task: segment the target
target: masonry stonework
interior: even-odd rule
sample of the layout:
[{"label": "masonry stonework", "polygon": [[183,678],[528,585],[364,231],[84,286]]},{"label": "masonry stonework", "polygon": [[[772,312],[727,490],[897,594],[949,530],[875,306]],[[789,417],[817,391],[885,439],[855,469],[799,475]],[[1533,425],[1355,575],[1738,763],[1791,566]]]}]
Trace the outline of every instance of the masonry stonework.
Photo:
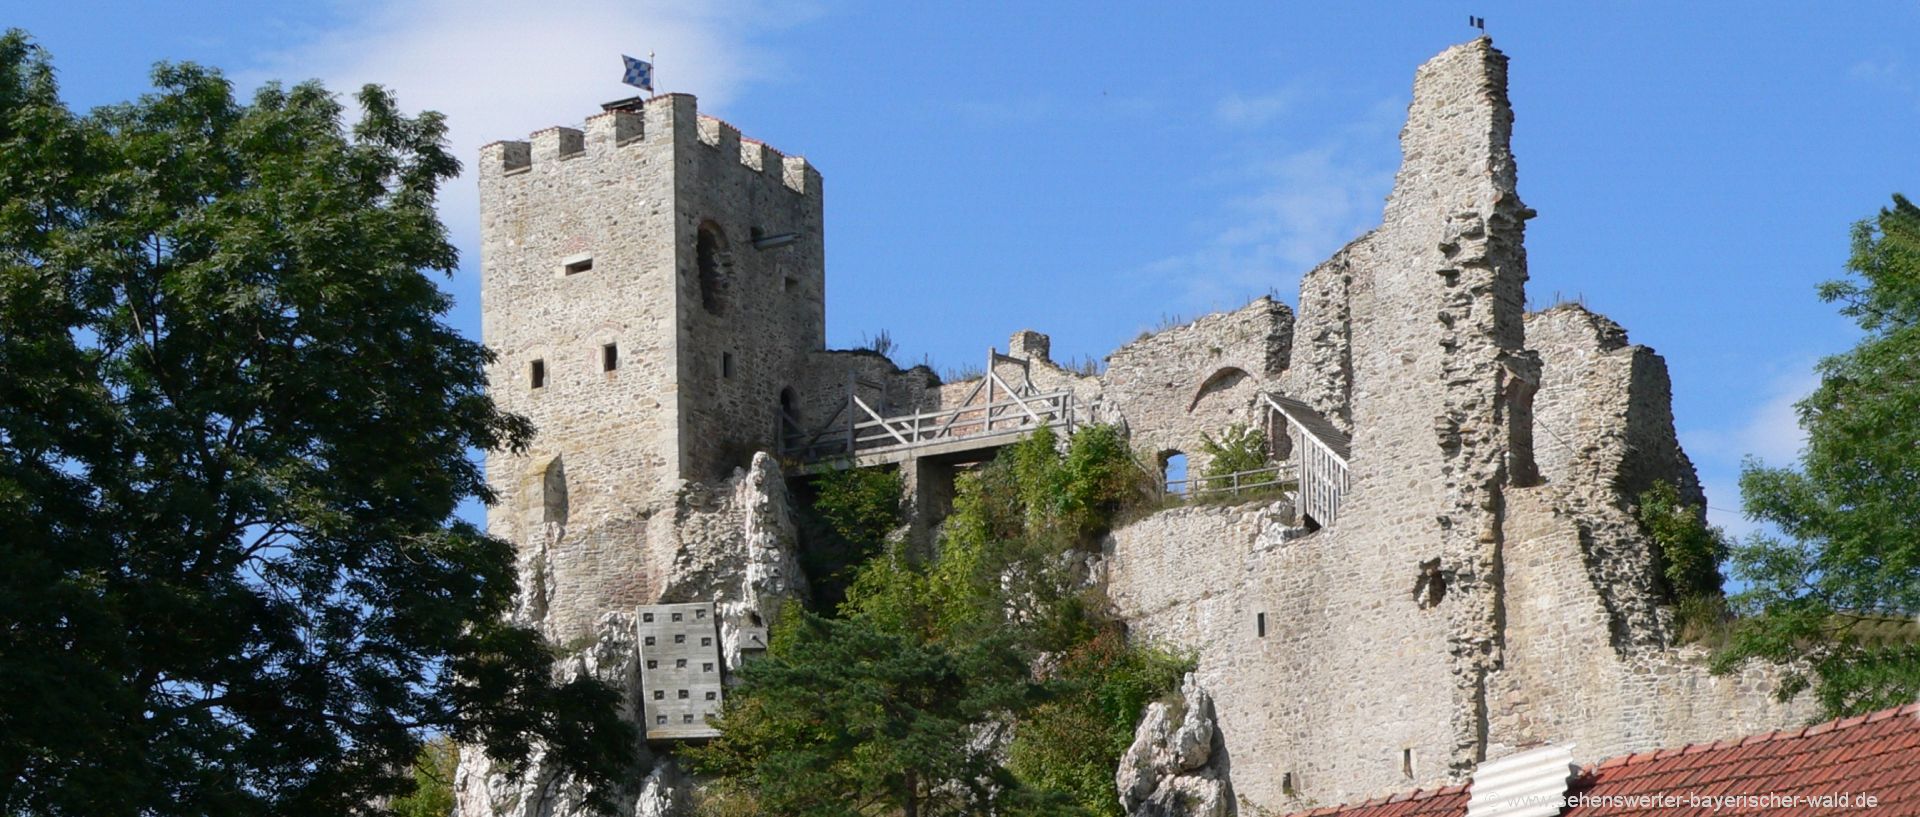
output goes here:
[{"label": "masonry stonework", "polygon": [[[1119,426],[1148,471],[1178,453],[1203,470],[1202,441],[1236,424],[1267,427],[1279,458],[1290,456],[1266,397],[1291,397],[1342,434],[1348,485],[1335,522],[1307,527],[1291,500],[1162,510],[1111,532],[1094,572],[1134,637],[1192,652],[1199,662],[1184,695],[1212,702],[1205,755],[1164,762],[1181,731],[1163,711],[1119,784],[1138,810],[1198,786],[1216,813],[1267,814],[1463,779],[1480,762],[1544,742],[1576,742],[1581,760],[1762,730],[1808,717],[1810,704],[1775,702],[1776,678],[1762,666],[1713,677],[1698,648],[1677,644],[1660,554],[1632,517],[1638,493],[1664,479],[1699,504],[1700,484],[1674,433],[1665,361],[1608,319],[1571,304],[1525,314],[1527,208],[1519,198],[1505,57],[1485,37],[1447,50],[1419,68],[1401,144],[1404,157],[1379,225],[1303,275],[1296,309],[1269,298],[1146,335],[1114,351],[1098,373],[1059,366],[1046,335],[1023,328],[973,378],[946,384],[927,367],[900,368],[879,352],[825,349],[823,192],[820,173],[700,113],[684,94],[612,104],[580,129],[555,128],[481,150],[484,335],[500,359],[489,373],[496,401],[539,426],[530,450],[489,454],[490,531],[517,544],[524,598],[516,615],[560,643],[588,643],[562,671],[595,674],[628,689],[627,715],[647,719],[638,618],[654,605],[714,605],[723,676],[763,647],[773,611],[805,590],[782,465],[810,467],[868,411],[893,416],[981,406],[980,394],[1071,394],[1085,417]],[[469,755],[461,764],[462,816],[580,814],[579,797],[534,769],[516,776]],[[953,473],[983,455],[903,458],[916,536],[929,535],[950,498]],[[620,799],[622,816],[683,810],[689,781],[659,742]]]}]

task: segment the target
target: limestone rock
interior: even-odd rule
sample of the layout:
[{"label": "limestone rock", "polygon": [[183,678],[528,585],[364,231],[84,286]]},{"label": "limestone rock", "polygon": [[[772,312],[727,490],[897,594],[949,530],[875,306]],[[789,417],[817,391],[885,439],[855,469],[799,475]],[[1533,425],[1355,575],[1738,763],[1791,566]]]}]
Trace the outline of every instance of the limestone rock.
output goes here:
[{"label": "limestone rock", "polygon": [[[590,788],[578,782],[562,778],[547,758],[545,747],[535,746],[525,769],[517,773],[505,765],[496,765],[475,747],[463,747],[454,783],[457,813],[465,817],[600,817],[601,813],[587,807]],[[640,686],[636,621],[632,614],[615,612],[603,615],[595,625],[596,640],[563,659],[555,670],[565,680],[591,676],[611,685],[622,692],[622,714],[631,717],[639,702]],[[614,795],[617,817],[634,817],[633,797],[621,791]],[[637,747],[641,770],[650,762],[644,744]]]},{"label": "limestone rock", "polygon": [[1130,817],[1224,817],[1234,813],[1231,786],[1214,752],[1219,738],[1210,695],[1201,688],[1191,672],[1184,678],[1179,699],[1171,705],[1161,702],[1151,704],[1137,728],[1133,743],[1122,757],[1115,779],[1122,805]]}]

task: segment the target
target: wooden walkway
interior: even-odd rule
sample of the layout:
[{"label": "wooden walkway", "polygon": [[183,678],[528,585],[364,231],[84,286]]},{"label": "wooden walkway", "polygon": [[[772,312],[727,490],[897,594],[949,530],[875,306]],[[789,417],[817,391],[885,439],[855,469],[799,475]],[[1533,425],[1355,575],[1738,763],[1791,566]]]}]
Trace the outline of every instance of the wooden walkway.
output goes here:
[{"label": "wooden walkway", "polygon": [[1081,400],[1069,391],[1039,392],[1027,377],[1018,377],[1013,384],[995,372],[996,364],[1016,365],[1026,372],[1029,362],[990,350],[986,373],[957,406],[892,413],[884,403],[885,385],[850,378],[846,400],[826,423],[806,431],[788,415],[781,453],[802,462],[804,472],[823,468],[860,467],[896,463],[915,458],[982,453],[1013,443],[1041,427],[1056,428],[1069,435],[1077,425],[1096,420],[1098,407]]}]

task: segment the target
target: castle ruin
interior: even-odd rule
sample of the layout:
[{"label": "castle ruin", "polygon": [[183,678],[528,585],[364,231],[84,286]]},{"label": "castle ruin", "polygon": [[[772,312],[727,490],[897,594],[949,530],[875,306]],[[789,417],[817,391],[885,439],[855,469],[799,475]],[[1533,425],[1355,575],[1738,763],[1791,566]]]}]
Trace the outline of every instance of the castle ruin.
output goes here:
[{"label": "castle ruin", "polygon": [[[804,589],[780,461],[901,468],[919,531],[941,515],[955,471],[1042,425],[1115,422],[1138,451],[1198,459],[1200,437],[1240,423],[1268,428],[1296,486],[1291,503],[1181,506],[1113,530],[1095,571],[1134,635],[1193,651],[1219,730],[1207,776],[1228,782],[1238,814],[1278,814],[1465,778],[1479,762],[1545,743],[1573,743],[1578,760],[1760,731],[1808,719],[1808,703],[1777,703],[1775,677],[1763,666],[1710,676],[1702,648],[1679,644],[1656,550],[1631,516],[1635,496],[1661,479],[1703,505],[1699,482],[1674,433],[1665,362],[1610,320],[1573,304],[1525,312],[1527,208],[1518,195],[1504,57],[1485,37],[1448,49],[1419,68],[1402,141],[1403,159],[1380,224],[1304,275],[1296,309],[1268,298],[1137,339],[1112,353],[1102,374],[1082,374],[1052,362],[1045,334],[1020,331],[976,379],[946,384],[926,368],[901,369],[877,353],[825,349],[822,177],[810,164],[749,139],[678,94],[612,104],[584,123],[482,148],[483,336],[500,357],[488,375],[500,408],[531,417],[541,432],[528,453],[490,453],[490,531],[518,545],[523,592],[518,616],[561,644],[583,644],[567,667],[618,683],[656,752],[628,813],[676,814],[688,783],[670,760],[672,740],[696,736],[724,693],[720,675],[759,648],[778,606]],[[466,756],[456,788],[465,817],[572,815],[579,804],[538,762],[518,776]]]}]

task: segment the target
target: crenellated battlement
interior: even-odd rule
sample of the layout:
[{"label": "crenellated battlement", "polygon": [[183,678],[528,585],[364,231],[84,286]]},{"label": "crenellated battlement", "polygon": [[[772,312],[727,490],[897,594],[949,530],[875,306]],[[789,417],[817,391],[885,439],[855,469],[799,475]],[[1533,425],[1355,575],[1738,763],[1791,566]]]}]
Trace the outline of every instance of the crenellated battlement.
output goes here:
[{"label": "crenellated battlement", "polygon": [[789,156],[759,140],[743,137],[737,127],[716,117],[699,113],[694,95],[675,93],[660,95],[622,107],[612,108],[586,118],[583,128],[553,126],[531,133],[527,140],[501,140],[481,147],[480,169],[484,177],[497,178],[529,173],[538,167],[585,157],[617,156],[647,144],[658,146],[670,143],[675,151],[698,147],[736,158],[738,165],[756,174],[778,174],[778,182],[796,194],[816,195],[820,188],[820,173],[802,156]]}]

